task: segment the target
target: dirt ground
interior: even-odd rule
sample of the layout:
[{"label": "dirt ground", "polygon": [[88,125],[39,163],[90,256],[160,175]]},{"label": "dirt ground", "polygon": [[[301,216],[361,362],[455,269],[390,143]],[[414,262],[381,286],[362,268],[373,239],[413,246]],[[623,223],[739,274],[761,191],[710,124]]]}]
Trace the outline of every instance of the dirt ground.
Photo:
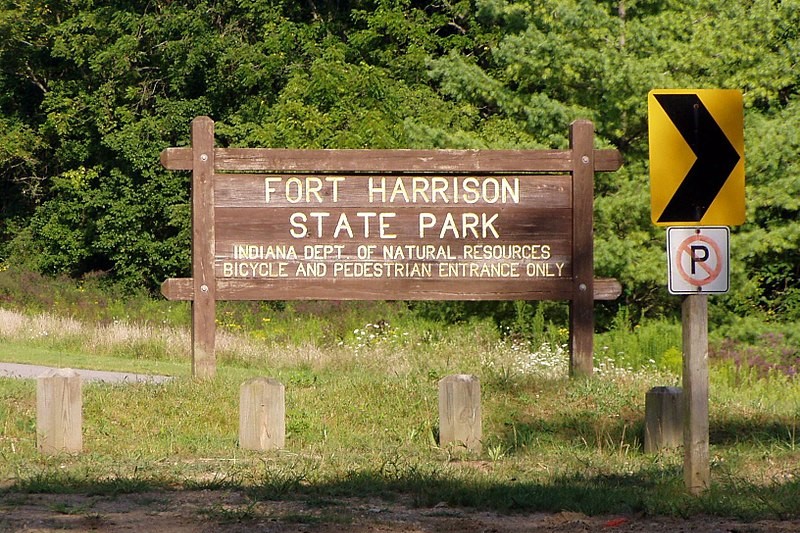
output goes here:
[{"label": "dirt ground", "polygon": [[113,497],[81,495],[19,494],[0,494],[0,532],[52,532],[65,530],[79,532],[211,532],[339,533],[348,532],[477,532],[486,533],[575,532],[603,531],[614,532],[664,532],[755,533],[800,531],[800,520],[744,522],[708,517],[687,519],[637,516],[588,516],[574,512],[518,514],[503,514],[456,508],[441,504],[428,508],[416,508],[408,502],[371,499],[333,499],[322,501],[250,501],[240,492],[220,491],[182,491],[133,494]]}]

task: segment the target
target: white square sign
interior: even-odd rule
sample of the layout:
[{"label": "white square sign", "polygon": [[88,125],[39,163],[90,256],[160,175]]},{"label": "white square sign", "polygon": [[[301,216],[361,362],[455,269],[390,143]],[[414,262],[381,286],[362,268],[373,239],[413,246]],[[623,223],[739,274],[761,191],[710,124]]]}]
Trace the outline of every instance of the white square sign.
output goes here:
[{"label": "white square sign", "polygon": [[668,289],[671,294],[691,294],[726,293],[729,289],[729,265],[730,261],[729,250],[730,231],[728,227],[668,227],[667,233],[668,275]]}]

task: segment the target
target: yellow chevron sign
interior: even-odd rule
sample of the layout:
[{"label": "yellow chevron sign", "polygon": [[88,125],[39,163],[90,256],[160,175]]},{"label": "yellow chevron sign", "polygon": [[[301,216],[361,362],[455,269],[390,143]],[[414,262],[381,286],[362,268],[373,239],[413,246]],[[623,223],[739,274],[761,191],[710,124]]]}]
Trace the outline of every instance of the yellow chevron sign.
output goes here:
[{"label": "yellow chevron sign", "polygon": [[706,90],[660,89],[651,91],[648,96],[649,140],[651,188],[651,217],[654,224],[666,226],[740,225],[745,221],[745,194],[743,108],[742,93],[737,90]]}]

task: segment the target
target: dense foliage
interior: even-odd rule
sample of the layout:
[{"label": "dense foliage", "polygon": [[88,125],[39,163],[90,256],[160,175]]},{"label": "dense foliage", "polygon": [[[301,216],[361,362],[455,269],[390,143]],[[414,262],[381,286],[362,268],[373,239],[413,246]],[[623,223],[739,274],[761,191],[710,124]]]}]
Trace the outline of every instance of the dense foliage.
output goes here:
[{"label": "dense foliage", "polygon": [[352,0],[348,2],[266,0],[172,1],[15,0],[2,2],[0,21],[0,260],[15,267],[78,276],[100,271],[129,286],[155,286],[166,277],[188,274],[188,175],[163,171],[157,155],[165,147],[187,144],[190,119],[203,113],[217,120],[218,144],[238,146],[372,148],[422,147],[533,148],[566,146],[568,123],[577,118],[593,119],[601,145],[621,149],[627,164],[618,173],[598,175],[596,186],[596,269],[599,275],[618,277],[625,287],[622,301],[634,318],[665,313],[677,303],[665,293],[664,233],[649,222],[646,95],[654,87],[741,88],[745,97],[748,218],[732,237],[734,292],[717,300],[721,317],[760,311],[800,320],[800,99],[800,0],[743,0],[541,0],[522,2],[499,0]]}]

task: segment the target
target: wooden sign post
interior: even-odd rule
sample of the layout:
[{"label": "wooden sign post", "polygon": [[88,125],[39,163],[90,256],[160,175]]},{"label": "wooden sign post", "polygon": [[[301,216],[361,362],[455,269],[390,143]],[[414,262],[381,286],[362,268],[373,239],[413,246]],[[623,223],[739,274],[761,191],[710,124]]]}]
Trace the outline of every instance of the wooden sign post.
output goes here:
[{"label": "wooden sign post", "polygon": [[682,374],[684,405],[684,479],[686,488],[693,494],[700,494],[710,487],[709,430],[709,380],[708,357],[708,295],[704,294],[686,295],[682,304],[683,370]]},{"label": "wooden sign post", "polygon": [[[655,89],[648,94],[648,105],[651,188],[651,219],[656,225],[673,227],[668,229],[669,289],[671,294],[686,294],[682,306],[683,349],[684,445],[684,480],[689,493],[700,494],[710,486],[709,442],[708,335],[707,294],[728,292],[727,273],[729,258],[721,252],[718,235],[721,230],[727,240],[728,228],[715,226],[741,225],[746,221],[743,96],[739,89]],[[684,236],[675,249],[670,246],[672,233]]]},{"label": "wooden sign post", "polygon": [[593,278],[593,173],[618,170],[622,162],[617,150],[595,150],[593,123],[579,120],[571,125],[569,150],[315,150],[214,148],[214,121],[202,116],[192,122],[192,147],[164,149],[160,160],[168,170],[192,170],[192,278],[166,280],[161,289],[166,298],[193,302],[193,375],[206,379],[215,375],[214,336],[216,300],[566,300],[570,302],[570,370],[573,375],[591,375],[593,368],[593,301],[616,298],[622,290],[617,280]]}]

